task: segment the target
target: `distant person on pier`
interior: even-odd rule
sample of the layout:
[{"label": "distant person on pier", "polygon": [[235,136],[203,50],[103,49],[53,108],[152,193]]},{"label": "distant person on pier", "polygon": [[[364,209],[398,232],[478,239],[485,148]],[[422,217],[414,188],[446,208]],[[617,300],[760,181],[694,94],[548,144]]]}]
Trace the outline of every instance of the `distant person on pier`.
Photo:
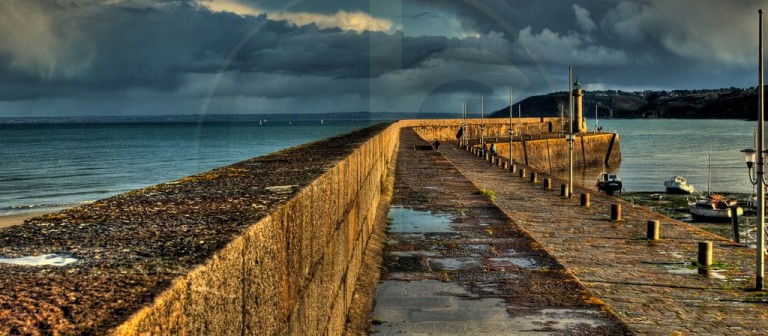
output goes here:
[{"label": "distant person on pier", "polygon": [[439,148],[440,144],[439,140],[436,139],[432,144],[434,148],[434,149],[439,151]]},{"label": "distant person on pier", "polygon": [[488,144],[485,142],[483,142],[481,149],[481,157],[483,157],[483,159],[488,151]]},{"label": "distant person on pier", "polygon": [[495,143],[493,143],[492,145],[491,143],[491,148],[490,150],[491,156],[497,156],[497,152]]}]

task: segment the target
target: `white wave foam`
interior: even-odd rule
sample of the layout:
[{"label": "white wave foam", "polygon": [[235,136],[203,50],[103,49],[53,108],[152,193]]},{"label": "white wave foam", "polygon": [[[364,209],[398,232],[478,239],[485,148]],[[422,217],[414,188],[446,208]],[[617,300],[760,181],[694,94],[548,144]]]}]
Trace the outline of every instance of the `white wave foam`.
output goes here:
[{"label": "white wave foam", "polygon": [[44,254],[46,255],[34,256],[30,256],[18,258],[0,258],[0,263],[19,265],[30,266],[64,266],[78,261],[78,259],[70,257],[53,254]]}]

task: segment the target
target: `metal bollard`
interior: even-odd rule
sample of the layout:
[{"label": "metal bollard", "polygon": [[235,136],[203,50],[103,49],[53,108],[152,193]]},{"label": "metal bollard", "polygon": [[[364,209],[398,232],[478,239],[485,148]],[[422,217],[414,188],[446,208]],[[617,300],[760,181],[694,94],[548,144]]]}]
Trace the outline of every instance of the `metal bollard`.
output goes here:
[{"label": "metal bollard", "polygon": [[733,240],[736,244],[740,243],[740,236],[738,224],[738,216],[737,207],[734,206],[729,209],[731,216],[731,220],[733,235]]},{"label": "metal bollard", "polygon": [[497,158],[493,156],[492,155],[490,159],[491,165],[496,165],[496,162]]},{"label": "metal bollard", "polygon": [[551,189],[552,187],[552,182],[551,178],[545,178],[544,181],[544,188],[547,189]]},{"label": "metal bollard", "polygon": [[531,172],[530,177],[530,182],[535,183],[539,182],[538,181],[538,176],[537,172]]},{"label": "metal bollard", "polygon": [[698,270],[701,274],[705,273],[709,271],[712,264],[712,241],[707,241],[705,242],[698,242],[698,255],[697,259],[698,265]]},{"label": "metal bollard", "polygon": [[521,167],[519,174],[520,177],[523,178],[527,177],[527,174],[526,169],[522,168]]},{"label": "metal bollard", "polygon": [[580,205],[586,207],[590,207],[590,194],[588,193],[582,193],[580,199]]},{"label": "metal bollard", "polygon": [[660,222],[655,220],[651,220],[647,221],[647,239],[650,240],[659,240],[659,234]]},{"label": "metal bollard", "polygon": [[611,220],[614,221],[621,221],[621,205],[619,204],[612,204],[611,207]]},{"label": "metal bollard", "polygon": [[511,164],[510,169],[510,173],[512,174],[516,174],[517,172],[517,166],[513,164]]},{"label": "metal bollard", "polygon": [[561,196],[566,197],[568,197],[568,189],[566,184],[561,184],[561,193],[560,191]]},{"label": "metal bollard", "polygon": [[505,170],[509,169],[509,163],[505,161],[504,161],[502,165],[502,169],[506,169]]},{"label": "metal bollard", "polygon": [[500,159],[502,158],[498,158],[497,161],[497,166],[499,167],[503,167],[503,163],[504,161]]}]

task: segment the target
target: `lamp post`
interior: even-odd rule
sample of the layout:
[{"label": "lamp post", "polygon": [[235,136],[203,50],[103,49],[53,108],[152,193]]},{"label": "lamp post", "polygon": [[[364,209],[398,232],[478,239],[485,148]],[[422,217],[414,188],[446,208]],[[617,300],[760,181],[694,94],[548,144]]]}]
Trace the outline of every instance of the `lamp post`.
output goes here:
[{"label": "lamp post", "polygon": [[768,152],[764,148],[764,73],[763,58],[764,60],[762,17],[762,8],[759,12],[759,70],[758,97],[759,101],[758,108],[757,132],[756,143],[757,150],[749,149],[740,151],[745,154],[745,159],[749,172],[749,177],[752,184],[757,186],[757,231],[756,254],[756,290],[763,290],[763,281],[765,265],[764,263],[765,243],[765,164],[768,157]]},{"label": "lamp post", "polygon": [[572,85],[572,66],[569,66],[569,77],[568,81],[569,91],[569,132],[567,136],[569,161],[568,162],[568,193],[567,198],[571,198],[573,191],[573,142],[575,139],[573,132],[573,108]]},{"label": "lamp post", "polygon": [[509,143],[510,147],[509,152],[509,169],[512,169],[513,159],[513,138],[514,134],[513,123],[512,100],[512,86],[510,86],[509,89]]},{"label": "lamp post", "polygon": [[461,146],[462,147],[466,147],[468,146],[467,139],[468,138],[466,133],[467,131],[467,120],[466,98],[463,102],[462,109],[462,136],[460,140]]},{"label": "lamp post", "polygon": [[483,151],[483,155],[485,155],[484,133],[484,95],[481,95],[481,114],[480,135],[480,142],[481,150]]}]

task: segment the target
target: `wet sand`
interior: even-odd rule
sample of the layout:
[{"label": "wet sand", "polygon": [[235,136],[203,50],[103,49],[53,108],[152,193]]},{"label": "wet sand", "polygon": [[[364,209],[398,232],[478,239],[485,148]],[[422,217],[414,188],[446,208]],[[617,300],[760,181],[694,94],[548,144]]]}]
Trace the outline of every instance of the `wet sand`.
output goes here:
[{"label": "wet sand", "polygon": [[0,228],[2,228],[15,225],[22,224],[24,220],[30,218],[45,214],[45,212],[37,212],[33,213],[29,213],[14,215],[0,215]]}]

